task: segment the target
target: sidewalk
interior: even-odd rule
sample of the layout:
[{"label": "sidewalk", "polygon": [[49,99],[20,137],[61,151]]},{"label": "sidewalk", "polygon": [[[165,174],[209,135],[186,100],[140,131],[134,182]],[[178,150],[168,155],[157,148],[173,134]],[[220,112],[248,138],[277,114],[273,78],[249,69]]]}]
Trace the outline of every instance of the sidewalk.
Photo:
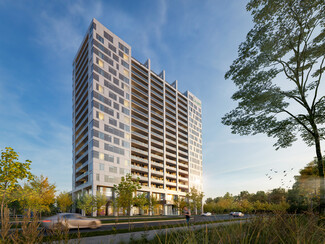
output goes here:
[{"label": "sidewalk", "polygon": [[[187,227],[183,226],[185,227],[177,227],[165,229],[161,229],[145,231],[133,232],[127,233],[115,234],[103,236],[89,237],[79,239],[81,240],[73,239],[68,242],[71,244],[77,243],[84,244],[118,244],[122,242],[127,243],[131,240],[129,239],[138,240],[145,236],[147,240],[151,240],[155,238],[157,235],[164,234],[175,231],[182,231],[187,230]],[[190,226],[191,231],[192,230],[196,230],[203,229],[207,227],[214,227],[223,225],[227,225],[236,223],[240,223],[242,221],[248,221],[246,220],[239,220],[237,221],[233,221],[216,223],[208,224],[196,225]]]}]

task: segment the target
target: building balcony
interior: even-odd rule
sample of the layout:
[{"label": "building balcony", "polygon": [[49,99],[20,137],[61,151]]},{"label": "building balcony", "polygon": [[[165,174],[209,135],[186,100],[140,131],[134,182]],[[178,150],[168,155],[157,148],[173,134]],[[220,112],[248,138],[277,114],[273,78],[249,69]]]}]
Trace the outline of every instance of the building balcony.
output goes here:
[{"label": "building balcony", "polygon": [[183,163],[178,162],[178,166],[181,167],[188,169],[188,165]]},{"label": "building balcony", "polygon": [[152,161],[151,162],[150,164],[153,166],[161,168],[164,168],[164,164],[162,163],[160,163]]},{"label": "building balcony", "polygon": [[160,175],[158,176],[163,176],[164,174],[164,172],[162,171],[154,170],[152,167],[151,172],[151,174]]},{"label": "building balcony", "polygon": [[171,186],[176,186],[177,183],[175,182],[166,181],[166,185]]},{"label": "building balcony", "polygon": [[188,141],[183,139],[180,137],[178,137],[178,139],[181,143],[182,142],[187,145],[188,143]]},{"label": "building balcony", "polygon": [[188,175],[188,170],[184,170],[179,168],[178,170],[180,174],[181,173]]},{"label": "building balcony", "polygon": [[158,86],[162,88],[160,89],[163,89],[163,83],[164,82],[160,81],[153,76],[151,76],[151,81],[155,82],[156,85],[160,85]]},{"label": "building balcony", "polygon": [[148,107],[140,103],[135,100],[132,100],[132,104],[134,104],[143,109],[145,112],[142,113],[145,113],[147,116],[148,108]]},{"label": "building balcony", "polygon": [[163,88],[159,87],[156,83],[151,83],[151,87],[153,87],[160,92],[163,93]]},{"label": "building balcony", "polygon": [[135,155],[131,155],[131,159],[134,161],[135,161],[148,164],[148,159],[139,157]]},{"label": "building balcony", "polygon": [[176,170],[176,166],[165,165],[167,166],[165,168],[173,172],[176,172],[177,168]]},{"label": "building balcony", "polygon": [[158,137],[158,138],[163,140],[164,139],[163,135],[161,135],[152,131],[151,130],[151,135],[154,136]]},{"label": "building balcony", "polygon": [[143,150],[133,147],[131,147],[131,152],[137,153],[144,156],[148,156],[148,151]]},{"label": "building balcony", "polygon": [[166,173],[166,177],[174,179],[176,179],[177,175],[176,177],[176,174],[172,174]]},{"label": "building balcony", "polygon": [[147,93],[139,88],[135,86],[132,86],[132,94],[134,91],[139,93],[140,94],[145,96],[147,101],[148,99],[148,93]]},{"label": "building balcony", "polygon": [[151,177],[151,182],[154,183],[158,183],[163,184],[163,179],[160,179]]},{"label": "building balcony", "polygon": [[140,72],[147,77],[148,77],[148,72],[143,70],[133,63],[132,64],[131,68],[132,66],[132,70],[133,68]]},{"label": "building balcony", "polygon": [[131,126],[135,128],[139,129],[147,133],[148,133],[148,129],[145,128],[137,124],[133,123],[131,123]]},{"label": "building balcony", "polygon": [[86,161],[86,162],[82,164],[82,165],[77,168],[76,167],[75,173],[77,173],[78,172],[86,166],[88,165],[88,161]]},{"label": "building balcony", "polygon": [[131,134],[132,132],[131,136],[132,134],[132,139],[134,139],[134,135],[136,137],[138,137],[145,140],[147,143],[148,141],[148,136],[145,135],[141,133],[135,132],[137,131],[132,131]]},{"label": "building balcony", "polygon": [[186,157],[185,157],[178,155],[179,160],[181,160],[187,162],[188,162],[188,158]]},{"label": "building balcony", "polygon": [[135,145],[139,145],[143,147],[148,148],[148,144],[144,143],[134,139],[131,139],[131,143],[134,143]]},{"label": "building balcony", "polygon": [[156,147],[152,145],[151,146],[151,151],[157,152],[162,154],[165,152],[163,150]]},{"label": "building balcony", "polygon": [[131,172],[134,171],[132,172],[137,171],[147,173],[148,173],[148,168],[143,167],[131,164]]},{"label": "building balcony", "polygon": [[161,156],[155,154],[151,154],[151,158],[155,158],[158,159],[163,160],[165,159]]},{"label": "building balcony", "polygon": [[137,100],[142,102],[147,105],[148,105],[148,100],[145,99],[139,95],[135,93],[132,93],[132,101]]},{"label": "building balcony", "polygon": [[78,177],[77,176],[75,180],[76,182],[82,179],[87,176],[88,176],[89,172],[87,172],[89,171],[85,172],[79,176]]},{"label": "building balcony", "polygon": [[178,179],[181,180],[188,182],[188,177],[186,177],[178,176]]},{"label": "building balcony", "polygon": [[163,100],[163,96],[161,95],[157,92],[153,90],[151,90],[151,93],[154,94],[154,95],[162,100]]},{"label": "building balcony", "polygon": [[143,181],[148,181],[149,177],[148,179],[148,176],[144,176],[135,174],[132,174],[132,179],[137,180],[137,179]]}]

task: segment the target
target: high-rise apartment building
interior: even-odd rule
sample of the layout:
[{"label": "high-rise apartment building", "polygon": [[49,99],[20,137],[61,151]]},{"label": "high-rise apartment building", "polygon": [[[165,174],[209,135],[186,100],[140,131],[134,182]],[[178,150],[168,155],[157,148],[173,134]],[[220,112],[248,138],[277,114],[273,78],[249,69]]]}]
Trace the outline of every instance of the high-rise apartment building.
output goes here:
[{"label": "high-rise apartment building", "polygon": [[[153,195],[159,200],[160,204],[155,212],[165,214],[176,214],[173,202],[176,197],[184,197],[192,186],[202,192],[202,140],[201,101],[190,92],[182,93],[177,89],[177,81],[170,84],[166,81],[164,70],[159,75],[152,71],[149,59],[143,64],[131,56],[132,52],[131,46],[110,31],[94,18],[73,62],[73,183],[73,191],[74,197],[83,192],[94,194],[98,191],[106,195],[110,201],[114,198],[113,185],[119,183],[121,177],[130,173],[134,179],[139,178],[142,187],[140,191]],[[108,206],[108,211],[112,214],[112,209]]]}]

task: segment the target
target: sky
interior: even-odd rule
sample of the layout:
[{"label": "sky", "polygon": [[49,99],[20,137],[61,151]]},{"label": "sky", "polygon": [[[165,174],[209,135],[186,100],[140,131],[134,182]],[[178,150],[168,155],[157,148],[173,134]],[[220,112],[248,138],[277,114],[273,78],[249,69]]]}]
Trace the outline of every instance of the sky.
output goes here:
[{"label": "sky", "polygon": [[[227,191],[234,195],[244,190],[255,192],[259,190],[267,191],[281,186],[280,180],[283,176],[279,172],[290,171],[285,178],[285,187],[292,185],[294,175],[315,157],[314,148],[307,147],[302,141],[295,142],[291,148],[277,150],[272,146],[276,140],[263,135],[243,136],[231,134],[230,128],[221,123],[221,117],[237,105],[230,99],[236,88],[231,80],[225,80],[224,76],[232,62],[236,58],[239,44],[244,41],[247,33],[253,25],[250,13],[246,11],[245,1],[231,0],[195,0],[89,1],[76,0],[46,1],[0,0],[0,149],[10,146],[19,153],[22,161],[28,159],[32,161],[32,174],[48,176],[51,183],[55,183],[59,191],[71,191],[72,184],[72,61],[92,19],[95,18],[119,37],[132,46],[132,56],[143,63],[150,57],[153,70],[158,74],[162,70],[166,70],[166,80],[171,83],[177,79],[180,92],[188,90],[201,99],[203,111],[203,176],[205,197],[214,197],[224,195]],[[266,174],[273,175],[270,181]]]}]

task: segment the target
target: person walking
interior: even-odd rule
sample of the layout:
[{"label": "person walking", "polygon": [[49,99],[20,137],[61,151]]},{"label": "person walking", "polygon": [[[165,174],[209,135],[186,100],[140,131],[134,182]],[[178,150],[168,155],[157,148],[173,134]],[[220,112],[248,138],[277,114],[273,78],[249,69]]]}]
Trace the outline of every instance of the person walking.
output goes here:
[{"label": "person walking", "polygon": [[186,218],[186,222],[188,227],[189,227],[189,223],[191,215],[191,214],[190,210],[186,207],[184,207],[184,214]]}]

